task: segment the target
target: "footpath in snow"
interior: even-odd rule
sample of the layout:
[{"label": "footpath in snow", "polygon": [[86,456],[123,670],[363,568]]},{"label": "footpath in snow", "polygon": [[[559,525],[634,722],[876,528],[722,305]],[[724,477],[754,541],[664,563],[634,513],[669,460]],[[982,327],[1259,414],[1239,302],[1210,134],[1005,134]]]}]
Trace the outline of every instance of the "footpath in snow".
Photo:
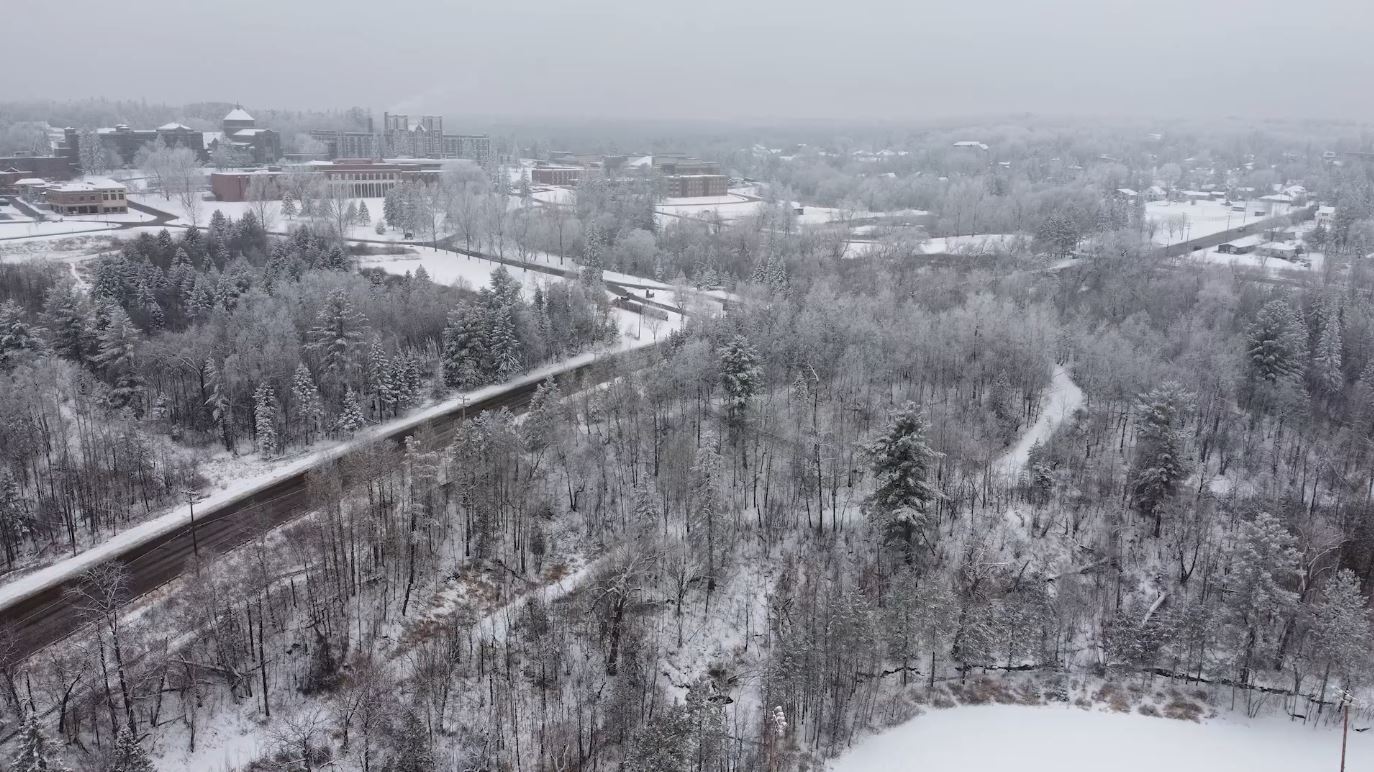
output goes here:
[{"label": "footpath in snow", "polygon": [[1064,366],[1056,364],[1053,369],[1052,379],[1036,421],[1024,432],[1016,444],[998,459],[994,467],[996,471],[1009,477],[1016,477],[1026,465],[1031,448],[1038,442],[1042,444],[1047,441],[1057,427],[1080,407],[1083,401],[1083,394]]},{"label": "footpath in snow", "polygon": [[[935,710],[878,735],[865,738],[830,764],[830,772],[930,772],[960,770],[973,772],[1215,772],[1238,769],[1247,772],[1306,772],[1310,770],[1336,770],[1339,764],[1341,736],[1339,728],[1314,727],[1275,718],[1244,723],[1239,719],[1222,718],[1202,723],[1121,713],[1090,712],[1074,707],[1041,707],[994,705]],[[1374,738],[1351,732],[1346,768],[1350,770],[1374,769]]]}]

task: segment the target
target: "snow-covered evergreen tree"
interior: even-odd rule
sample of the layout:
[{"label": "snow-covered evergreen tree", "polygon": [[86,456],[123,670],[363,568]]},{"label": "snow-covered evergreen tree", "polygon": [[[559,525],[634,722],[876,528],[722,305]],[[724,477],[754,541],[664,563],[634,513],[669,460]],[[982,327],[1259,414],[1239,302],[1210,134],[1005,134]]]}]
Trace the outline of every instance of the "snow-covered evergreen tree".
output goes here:
[{"label": "snow-covered evergreen tree", "polygon": [[1332,304],[1323,314],[1322,327],[1313,361],[1313,375],[1320,393],[1333,397],[1340,394],[1345,384],[1345,380],[1342,367],[1343,359],[1342,326],[1338,309]]},{"label": "snow-covered evergreen tree", "polygon": [[355,221],[357,225],[364,227],[372,223],[372,219],[366,201],[362,199],[359,203],[356,213],[356,217]]},{"label": "snow-covered evergreen tree", "polygon": [[1331,676],[1337,677],[1342,688],[1349,689],[1365,677],[1374,657],[1374,632],[1371,628],[1370,611],[1356,575],[1348,569],[1340,569],[1323,584],[1312,609],[1311,642],[1311,658],[1321,671],[1321,692],[1318,698],[1324,701]]},{"label": "snow-covered evergreen tree", "polygon": [[907,402],[893,414],[886,429],[865,449],[874,475],[875,489],[865,501],[870,515],[888,539],[901,545],[907,562],[913,562],[917,543],[928,524],[930,507],[941,497],[939,491],[930,481],[933,463],[940,455],[929,446],[927,438],[928,427],[923,411],[915,403]]},{"label": "snow-covered evergreen tree", "polygon": [[256,440],[260,454],[265,458],[275,457],[281,450],[277,429],[277,419],[278,407],[276,398],[270,386],[266,382],[260,383],[254,394],[254,413]]},{"label": "snow-covered evergreen tree", "polygon": [[1175,494],[1178,485],[1188,473],[1189,467],[1185,454],[1186,445],[1182,426],[1191,398],[1178,384],[1170,382],[1163,385],[1146,396],[1138,407],[1136,443],[1132,465],[1131,480],[1133,500],[1137,508],[1154,522],[1153,536],[1160,536],[1164,509]]},{"label": "snow-covered evergreen tree", "polygon": [[10,772],[68,772],[68,768],[60,762],[56,745],[41,724],[39,718],[31,708],[26,713],[20,726],[16,740],[18,751],[9,767]]},{"label": "snow-covered evergreen tree", "polygon": [[10,366],[26,352],[38,351],[39,342],[24,317],[24,310],[14,301],[7,301],[0,305],[0,368],[6,368]]},{"label": "snow-covered evergreen tree", "polygon": [[403,713],[397,735],[395,755],[387,769],[396,772],[432,772],[438,768],[429,733],[417,713],[412,709],[406,709]]},{"label": "snow-covered evergreen tree", "polygon": [[307,365],[303,362],[296,367],[292,382],[292,397],[296,416],[300,427],[299,431],[303,439],[307,444],[313,441],[315,434],[320,431],[324,412],[321,398]]},{"label": "snow-covered evergreen tree", "polygon": [[1297,600],[1297,594],[1290,588],[1300,572],[1295,538],[1278,518],[1262,511],[1252,521],[1240,523],[1236,541],[1227,554],[1229,574],[1227,596],[1229,644],[1236,658],[1241,684],[1248,683],[1254,670],[1271,661],[1278,645],[1282,626],[1274,623],[1288,614]]},{"label": "snow-covered evergreen tree", "polygon": [[356,393],[351,388],[346,391],[340,412],[335,423],[336,432],[345,435],[350,435],[366,425]]},{"label": "snow-covered evergreen tree", "polygon": [[109,395],[110,403],[116,407],[130,406],[139,409],[140,381],[134,355],[142,335],[122,308],[110,301],[103,310],[106,320],[98,335],[98,347],[95,360],[112,387]]},{"label": "snow-covered evergreen tree", "polygon": [[281,215],[287,218],[291,219],[295,218],[299,211],[295,198],[289,191],[283,193],[281,200]]},{"label": "snow-covered evergreen tree", "polygon": [[1247,331],[1249,361],[1253,373],[1262,380],[1272,383],[1300,374],[1306,351],[1306,339],[1303,327],[1296,313],[1286,300],[1277,297],[1263,306]]},{"label": "snow-covered evergreen tree", "polygon": [[227,450],[234,451],[231,406],[226,385],[220,367],[213,358],[208,358],[204,366],[206,383],[209,391],[205,406],[209,412],[212,424],[216,427]]},{"label": "snow-covered evergreen tree", "polygon": [[130,730],[125,726],[120,731],[116,739],[113,758],[111,762],[110,772],[154,772],[155,768],[147,753]]},{"label": "snow-covered evergreen tree", "polygon": [[325,375],[336,387],[352,371],[358,350],[368,331],[366,318],[354,310],[351,302],[344,290],[336,290],[329,295],[317,314],[316,324],[308,331],[308,347],[317,354]]},{"label": "snow-covered evergreen tree", "polygon": [[762,375],[757,352],[744,336],[736,335],[719,351],[720,365],[720,373],[724,394],[727,417],[731,424],[737,424],[742,421],[752,399],[762,389]]}]

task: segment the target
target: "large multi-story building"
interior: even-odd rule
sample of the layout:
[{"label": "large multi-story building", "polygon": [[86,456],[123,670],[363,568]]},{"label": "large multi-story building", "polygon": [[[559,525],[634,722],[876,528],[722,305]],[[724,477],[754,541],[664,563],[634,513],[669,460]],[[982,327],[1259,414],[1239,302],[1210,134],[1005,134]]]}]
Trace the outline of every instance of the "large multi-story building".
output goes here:
[{"label": "large multi-story building", "polygon": [[255,118],[240,106],[237,106],[223,118],[221,132],[211,140],[210,151],[216,150],[223,142],[254,163],[265,164],[276,162],[281,156],[281,142],[279,133],[273,130],[257,127]]},{"label": "large multi-story building", "polygon": [[716,162],[703,160],[678,154],[654,155],[652,162],[653,169],[661,176],[660,190],[665,197],[674,198],[706,197],[723,196],[728,194],[729,178],[721,173],[720,165]]},{"label": "large multi-story building", "polygon": [[[113,165],[131,164],[139,150],[150,142],[159,142],[168,147],[182,146],[194,151],[202,161],[208,159],[203,134],[179,123],[168,123],[153,129],[133,129],[123,123],[111,128],[98,128],[94,135],[110,155]],[[69,127],[64,130],[64,144],[59,153],[73,159],[80,159],[81,132]]]},{"label": "large multi-story building", "polygon": [[683,198],[724,196],[728,194],[728,188],[729,178],[719,174],[682,174],[661,177],[661,194],[669,198]]},{"label": "large multi-story building", "polygon": [[437,181],[441,164],[436,160],[396,161],[382,162],[369,159],[341,159],[333,161],[314,162],[276,169],[241,172],[215,172],[210,175],[211,191],[219,201],[249,201],[249,188],[253,181],[265,176],[278,181],[286,174],[306,174],[319,175],[335,194],[350,198],[373,198],[385,196],[391,189],[404,182],[411,181],[430,183]]},{"label": "large multi-story building", "polygon": [[327,153],[330,159],[395,157],[426,158],[463,158],[485,164],[491,157],[490,137],[483,135],[444,134],[442,116],[428,115],[413,119],[409,116],[384,113],[382,131],[352,131],[324,130],[311,131],[311,136],[325,145]]},{"label": "large multi-story building", "polygon": [[484,163],[490,159],[490,138],[485,135],[460,135],[443,133],[443,116],[427,115],[413,119],[409,116],[384,113],[383,138],[386,153],[391,156],[425,157],[432,158],[465,158]]},{"label": "large multi-story building", "polygon": [[324,153],[328,159],[353,158],[364,158],[379,159],[382,155],[380,136],[371,131],[312,130],[309,136],[324,145]]},{"label": "large multi-story building", "polygon": [[530,182],[534,184],[560,186],[572,186],[579,183],[584,173],[584,168],[573,166],[537,166],[530,169]]}]

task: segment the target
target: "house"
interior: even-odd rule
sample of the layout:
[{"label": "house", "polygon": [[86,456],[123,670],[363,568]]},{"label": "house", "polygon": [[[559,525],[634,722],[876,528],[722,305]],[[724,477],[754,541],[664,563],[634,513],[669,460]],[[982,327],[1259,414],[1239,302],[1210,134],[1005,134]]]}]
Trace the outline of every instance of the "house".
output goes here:
[{"label": "house", "polygon": [[1275,216],[1285,214],[1291,209],[1294,201],[1293,197],[1285,194],[1272,194],[1260,197],[1255,205],[1256,214],[1263,216]]},{"label": "house", "polygon": [[1258,244],[1246,243],[1239,241],[1221,244],[1215,248],[1217,252],[1223,254],[1239,255],[1248,254],[1256,251]]},{"label": "house", "polygon": [[1265,257],[1272,257],[1292,261],[1296,259],[1301,253],[1301,249],[1298,244],[1277,242],[1267,242],[1258,246],[1254,251],[1259,255]]},{"label": "house", "polygon": [[1316,226],[1329,230],[1331,227],[1335,212],[1335,206],[1319,206],[1314,216]]},{"label": "house", "polygon": [[41,178],[29,177],[17,180],[13,184],[13,188],[21,199],[32,204],[43,203],[43,193],[49,185],[48,181]]},{"label": "house", "polygon": [[1139,193],[1135,190],[1127,188],[1120,188],[1115,191],[1117,197],[1121,199],[1133,201],[1139,198]]},{"label": "house", "polygon": [[977,141],[957,141],[953,143],[953,147],[963,149],[977,149],[985,152],[989,150],[989,146],[983,142]]}]

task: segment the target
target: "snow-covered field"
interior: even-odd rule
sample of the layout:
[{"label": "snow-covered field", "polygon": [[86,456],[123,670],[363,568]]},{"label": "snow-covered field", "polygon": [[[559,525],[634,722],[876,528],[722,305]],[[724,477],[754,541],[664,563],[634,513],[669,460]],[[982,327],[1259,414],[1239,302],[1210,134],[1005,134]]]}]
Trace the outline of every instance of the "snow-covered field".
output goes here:
[{"label": "snow-covered field", "polygon": [[[432,280],[438,283],[452,285],[461,284],[475,290],[488,285],[492,273],[503,264],[493,261],[425,247],[408,247],[412,253],[397,255],[382,255],[362,257],[359,261],[359,267],[378,267],[391,274],[413,273],[422,265]],[[531,297],[534,288],[561,280],[546,273],[507,266],[509,274],[521,283],[526,298]]]},{"label": "snow-covered field", "polygon": [[940,254],[983,255],[1008,249],[1016,245],[1026,237],[1016,234],[976,234],[967,236],[938,237],[927,240],[921,247],[926,254]]},{"label": "snow-covered field", "polygon": [[[1338,729],[1318,728],[1275,718],[1247,722],[1228,718],[1199,723],[1131,714],[1086,711],[1073,707],[1042,707],[991,705],[933,711],[861,742],[830,764],[831,772],[1109,772],[1301,772],[1338,769],[1341,737]],[[1374,763],[1374,739],[1352,732],[1346,769],[1370,769]]]},{"label": "snow-covered field", "polygon": [[[359,204],[366,203],[371,224],[350,226],[347,237],[351,239],[382,241],[401,241],[404,234],[398,229],[390,228],[383,234],[376,234],[375,223],[383,216],[384,198],[363,198],[353,200]],[[227,202],[210,200],[202,202],[196,219],[199,226],[205,227],[215,211],[220,211],[227,217],[238,219],[251,210],[256,213],[258,206],[257,202]],[[142,204],[174,215],[173,225],[191,225],[191,220],[184,208],[176,199],[165,199],[159,194],[132,194],[130,198]],[[298,216],[289,218],[282,216],[280,201],[266,202],[270,231],[285,232],[297,225],[306,225],[312,218]],[[415,234],[418,239],[425,234]]]},{"label": "snow-covered field", "polygon": [[[1259,202],[1238,202],[1233,205],[1242,207],[1244,211],[1233,211],[1233,206],[1217,201],[1178,202],[1155,201],[1145,204],[1146,217],[1158,226],[1153,237],[1155,244],[1167,245],[1190,239],[1221,232],[1276,215],[1287,213],[1290,207],[1282,206],[1271,214],[1269,208]],[[1172,230],[1168,227],[1171,220],[1177,224]],[[1260,210],[1265,213],[1257,215]]]},{"label": "snow-covered field", "polygon": [[66,220],[37,222],[31,220],[17,221],[0,221],[0,240],[25,239],[37,237],[97,232],[105,230],[112,230],[118,227],[114,222],[101,222],[70,219]]}]

